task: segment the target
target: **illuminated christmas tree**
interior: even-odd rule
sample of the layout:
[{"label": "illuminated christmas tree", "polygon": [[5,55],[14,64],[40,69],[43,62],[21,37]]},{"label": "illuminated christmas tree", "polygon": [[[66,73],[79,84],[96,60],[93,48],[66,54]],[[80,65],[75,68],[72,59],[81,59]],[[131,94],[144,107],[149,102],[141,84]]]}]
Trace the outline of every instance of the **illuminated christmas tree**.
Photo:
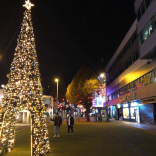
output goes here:
[{"label": "illuminated christmas tree", "polygon": [[43,89],[41,85],[41,82],[39,68],[35,46],[35,41],[31,16],[31,6],[35,6],[28,1],[23,6],[27,8],[24,13],[23,24],[22,22],[21,30],[19,36],[17,40],[17,47],[15,48],[15,52],[13,62],[11,63],[10,74],[7,75],[8,79],[8,84],[5,86],[4,93],[3,103],[1,107],[0,117],[1,127],[1,144],[0,153],[1,155],[5,152],[11,151],[13,149],[15,137],[15,131],[16,111],[21,112],[19,111],[25,110],[29,111],[31,116],[31,156],[39,156],[48,153],[50,149],[49,145],[48,132],[44,117],[45,107],[43,100]]}]

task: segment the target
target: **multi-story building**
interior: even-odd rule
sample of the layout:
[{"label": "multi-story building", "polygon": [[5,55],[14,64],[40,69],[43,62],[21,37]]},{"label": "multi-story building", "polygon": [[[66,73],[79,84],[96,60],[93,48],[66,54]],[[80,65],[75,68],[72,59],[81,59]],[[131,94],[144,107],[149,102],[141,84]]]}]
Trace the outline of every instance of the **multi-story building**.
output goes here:
[{"label": "multi-story building", "polygon": [[107,93],[108,101],[107,103],[109,107],[111,116],[115,116],[117,120],[122,115],[124,120],[137,122],[142,123],[156,123],[156,0],[135,0],[135,10],[137,18],[132,25],[121,43],[112,58],[108,64],[106,68],[107,78]]}]

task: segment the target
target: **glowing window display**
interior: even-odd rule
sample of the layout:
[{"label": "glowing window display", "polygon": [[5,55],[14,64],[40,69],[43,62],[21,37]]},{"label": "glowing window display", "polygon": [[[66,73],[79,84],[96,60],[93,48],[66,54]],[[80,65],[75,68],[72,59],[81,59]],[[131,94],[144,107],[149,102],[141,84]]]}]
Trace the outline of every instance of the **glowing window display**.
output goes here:
[{"label": "glowing window display", "polygon": [[130,109],[131,113],[131,119],[135,119],[135,109],[137,108],[134,107]]},{"label": "glowing window display", "polygon": [[129,108],[123,108],[123,118],[128,119],[129,119]]}]

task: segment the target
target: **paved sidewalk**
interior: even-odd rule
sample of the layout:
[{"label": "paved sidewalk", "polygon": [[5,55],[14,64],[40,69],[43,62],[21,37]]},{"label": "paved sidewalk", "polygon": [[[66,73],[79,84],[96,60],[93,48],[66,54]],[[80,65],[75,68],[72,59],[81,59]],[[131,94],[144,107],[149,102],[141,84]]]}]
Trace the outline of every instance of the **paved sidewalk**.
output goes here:
[{"label": "paved sidewalk", "polygon": [[31,124],[21,123],[16,123],[15,131],[21,131],[19,130],[29,129],[31,126]]},{"label": "paved sidewalk", "polygon": [[[48,124],[49,136],[50,148],[50,152],[45,156],[119,156],[156,156],[156,145],[155,147],[156,139],[156,135],[146,132],[143,130],[137,130],[128,126],[122,125],[117,122],[76,122],[74,125],[74,135],[67,135],[68,128],[66,123],[63,123],[60,129],[60,137],[53,138],[54,132],[54,124]],[[31,133],[30,128],[22,131],[16,132],[15,139],[15,143],[14,150],[10,152],[5,154],[4,156],[30,156],[31,150]],[[22,127],[24,126],[19,126]]]},{"label": "paved sidewalk", "polygon": [[140,129],[152,132],[156,133],[156,125],[148,124],[143,124],[132,122],[122,121],[122,122],[119,120],[110,119],[110,122],[115,122],[119,124],[125,125],[126,126],[130,126],[131,127]]}]

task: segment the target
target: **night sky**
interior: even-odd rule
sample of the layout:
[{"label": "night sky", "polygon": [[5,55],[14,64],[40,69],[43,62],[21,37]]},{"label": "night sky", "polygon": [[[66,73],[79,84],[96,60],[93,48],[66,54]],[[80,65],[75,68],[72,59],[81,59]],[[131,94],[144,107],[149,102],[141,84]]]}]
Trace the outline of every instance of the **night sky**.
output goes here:
[{"label": "night sky", "polygon": [[[84,66],[90,67],[98,74],[103,71],[128,30],[132,24],[136,17],[134,10],[134,0],[63,0],[31,0],[31,3],[35,4],[35,7],[32,7],[32,18],[34,30],[36,46],[38,57],[40,71],[45,94],[50,94],[50,88],[57,88],[53,78],[57,77],[60,79],[60,83],[67,87],[70,82],[79,69]],[[17,38],[20,31],[19,27],[23,19],[23,15],[25,8],[21,6],[26,2],[23,0],[0,0],[0,55],[2,55],[7,47],[8,48],[4,55],[0,61],[0,84],[6,84],[8,80],[6,76],[10,71],[10,65],[13,59],[14,50],[17,44]],[[12,41],[9,47],[11,39]],[[17,34],[15,34],[17,30]]]}]

